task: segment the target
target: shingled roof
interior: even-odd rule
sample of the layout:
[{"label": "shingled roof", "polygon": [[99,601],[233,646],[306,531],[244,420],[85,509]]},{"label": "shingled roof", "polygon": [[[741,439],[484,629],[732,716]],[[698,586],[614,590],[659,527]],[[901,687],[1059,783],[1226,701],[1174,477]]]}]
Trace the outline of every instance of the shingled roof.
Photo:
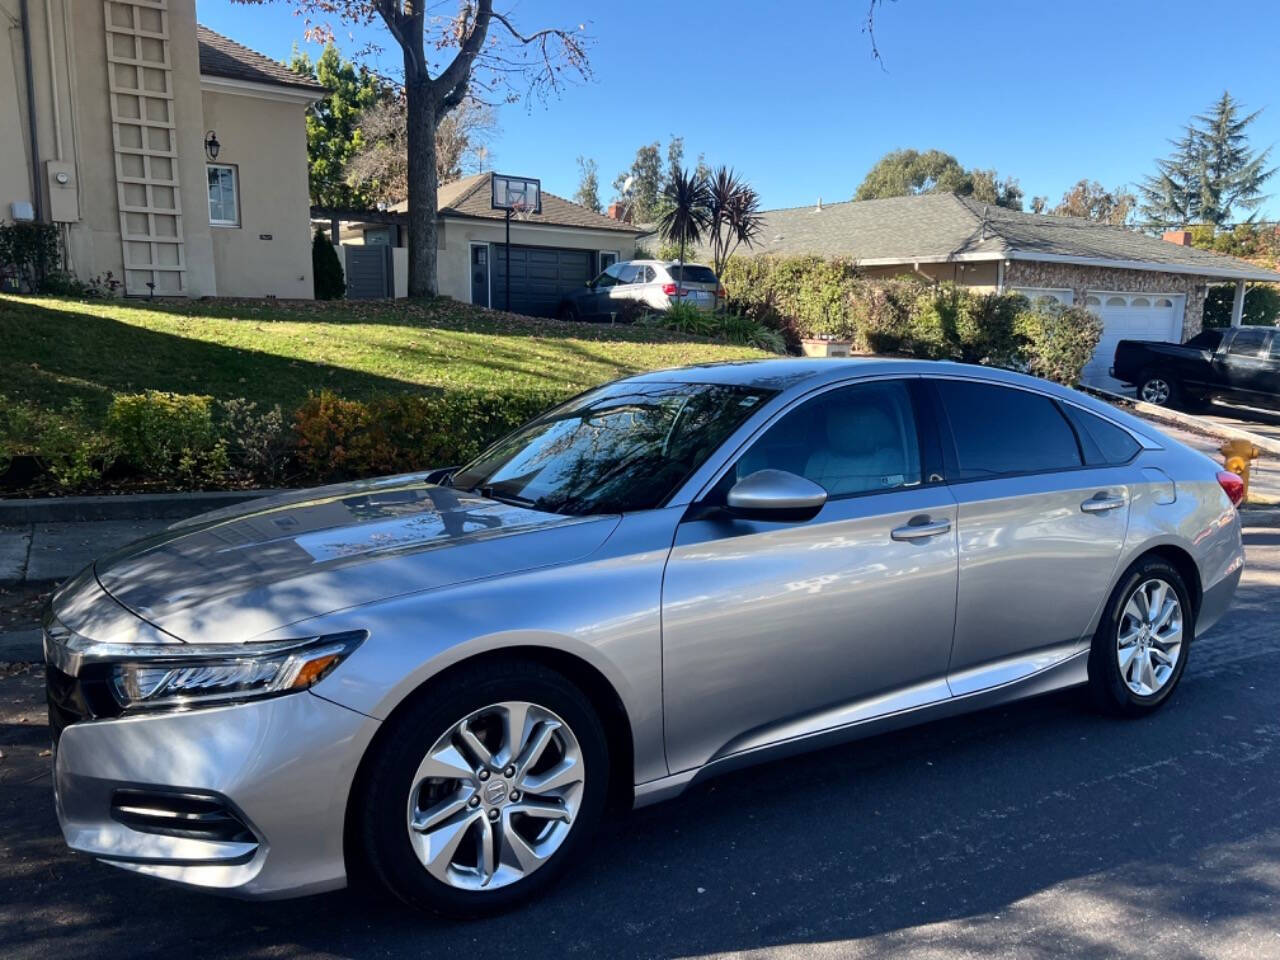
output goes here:
[{"label": "shingled roof", "polygon": [[1014,211],[950,194],[932,194],[863,201],[852,201],[766,211],[761,238],[751,252],[790,255],[809,254],[849,258],[867,266],[901,263],[991,260],[1021,260],[1063,262],[1272,282],[1280,281],[1280,273],[1268,271],[1246,261],[1187,246],[1181,246],[1136,231],[1081,219]]},{"label": "shingled roof", "polygon": [[[440,186],[438,194],[438,215],[503,221],[505,217],[504,211],[491,209],[491,173],[480,173]],[[615,220],[544,190],[541,195],[541,213],[521,218],[530,223],[612,231],[634,235],[645,232],[632,224]],[[402,202],[390,208],[395,211],[407,211],[407,203]]]},{"label": "shingled roof", "polygon": [[201,75],[295,88],[322,94],[326,92],[326,88],[313,80],[296,74],[285,66],[202,25],[196,25]]}]

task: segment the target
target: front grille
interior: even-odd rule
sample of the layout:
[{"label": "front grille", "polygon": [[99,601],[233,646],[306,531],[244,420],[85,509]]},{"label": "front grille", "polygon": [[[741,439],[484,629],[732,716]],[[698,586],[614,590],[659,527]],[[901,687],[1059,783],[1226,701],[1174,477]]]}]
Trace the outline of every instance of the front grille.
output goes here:
[{"label": "front grille", "polygon": [[256,842],[256,837],[237,812],[224,800],[216,795],[195,793],[172,793],[161,791],[128,789],[115,791],[112,796],[111,815],[113,819],[137,831],[205,841],[247,843]]}]

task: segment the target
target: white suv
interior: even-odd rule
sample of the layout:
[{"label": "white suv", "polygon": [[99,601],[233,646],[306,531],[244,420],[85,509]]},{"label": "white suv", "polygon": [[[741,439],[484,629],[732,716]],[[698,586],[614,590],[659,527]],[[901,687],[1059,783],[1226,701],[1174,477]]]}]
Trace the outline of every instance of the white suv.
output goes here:
[{"label": "white suv", "polygon": [[664,311],[677,302],[687,303],[708,311],[713,310],[718,296],[723,298],[724,292],[711,268],[703,265],[657,260],[630,260],[613,264],[579,290],[569,293],[559,306],[558,317],[566,320],[589,319],[616,319],[623,314],[635,315],[637,308]]}]

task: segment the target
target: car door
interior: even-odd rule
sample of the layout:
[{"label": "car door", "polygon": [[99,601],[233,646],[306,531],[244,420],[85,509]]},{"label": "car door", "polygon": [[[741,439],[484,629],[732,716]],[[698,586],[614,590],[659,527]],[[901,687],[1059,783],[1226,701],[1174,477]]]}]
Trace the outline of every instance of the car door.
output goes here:
[{"label": "car door", "polygon": [[[675,773],[718,758],[948,697],[945,676],[952,635],[956,578],[955,501],[942,480],[932,424],[916,420],[917,379],[871,380],[828,389],[793,406],[762,431],[680,523],[665,572],[662,603],[665,731],[670,770]],[[823,485],[829,498],[818,514],[806,522],[746,520],[723,507],[728,490],[738,480],[764,468],[785,470]]]},{"label": "car door", "polygon": [[1268,356],[1268,349],[1272,336],[1272,329],[1264,327],[1242,327],[1234,331],[1224,351],[1220,351],[1214,362],[1221,367],[1221,379],[1234,397],[1245,402],[1276,392],[1274,378],[1274,366]]},{"label": "car door", "polygon": [[1131,479],[1125,467],[1087,461],[1077,430],[1057,400],[1034,390],[962,378],[926,378],[937,406],[947,476],[958,505],[959,566],[954,647],[950,656],[949,683],[956,696],[1021,678],[1077,651],[1110,587],[1127,530]]},{"label": "car door", "polygon": [[609,288],[607,300],[602,303],[602,313],[607,317],[613,317],[626,309],[626,301],[634,298],[637,290],[636,284],[638,275],[643,277],[643,267],[638,267],[632,263],[622,263],[617,265],[617,283]]},{"label": "car door", "polygon": [[608,313],[610,306],[611,291],[619,282],[619,274],[623,265],[616,263],[609,266],[590,283],[590,293],[582,300],[584,308],[582,312],[585,317],[592,318],[597,318]]}]

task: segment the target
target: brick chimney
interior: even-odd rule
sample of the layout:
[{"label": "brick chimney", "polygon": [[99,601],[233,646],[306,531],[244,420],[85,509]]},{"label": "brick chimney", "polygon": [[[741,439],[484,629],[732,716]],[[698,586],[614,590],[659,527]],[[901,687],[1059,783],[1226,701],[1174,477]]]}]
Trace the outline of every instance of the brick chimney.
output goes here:
[{"label": "brick chimney", "polygon": [[1182,246],[1192,246],[1192,235],[1190,231],[1181,229],[1179,230],[1168,230],[1163,233],[1162,239],[1167,242]]},{"label": "brick chimney", "polygon": [[626,208],[624,204],[618,201],[614,201],[607,208],[606,215],[611,219],[626,222],[630,222],[630,213]]}]

